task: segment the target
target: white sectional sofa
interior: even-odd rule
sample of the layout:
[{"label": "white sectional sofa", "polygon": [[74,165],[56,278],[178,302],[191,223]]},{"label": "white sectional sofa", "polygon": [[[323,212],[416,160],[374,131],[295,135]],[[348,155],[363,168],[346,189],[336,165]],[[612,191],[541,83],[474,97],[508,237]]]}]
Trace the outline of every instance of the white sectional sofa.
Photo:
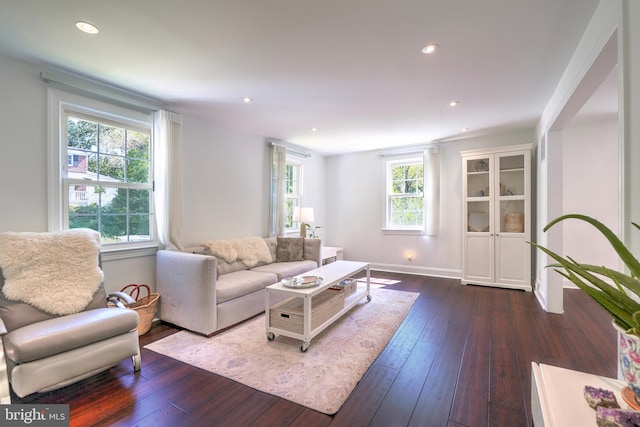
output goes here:
[{"label": "white sectional sofa", "polygon": [[159,314],[161,320],[207,336],[265,311],[265,287],[279,281],[284,277],[302,274],[321,265],[321,239],[274,237],[270,238],[248,237],[236,239],[206,241],[200,246],[187,248],[183,251],[160,250],[157,254],[156,267],[156,290],[160,293]]}]

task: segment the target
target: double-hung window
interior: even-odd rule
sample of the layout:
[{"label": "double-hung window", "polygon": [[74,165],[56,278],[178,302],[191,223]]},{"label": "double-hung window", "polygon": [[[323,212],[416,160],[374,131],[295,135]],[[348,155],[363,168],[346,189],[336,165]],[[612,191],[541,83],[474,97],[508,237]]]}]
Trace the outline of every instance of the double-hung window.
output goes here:
[{"label": "double-hung window", "polygon": [[424,191],[425,177],[423,156],[418,157],[400,158],[386,161],[386,189],[385,230],[424,232],[425,224],[425,205]]},{"label": "double-hung window", "polygon": [[294,220],[294,209],[301,206],[302,188],[302,164],[298,162],[288,159],[286,163],[285,174],[285,232],[291,232],[296,231],[300,226],[299,222]]},{"label": "double-hung window", "polygon": [[50,182],[51,203],[50,210],[50,229],[89,228],[100,232],[104,248],[123,249],[144,246],[155,243],[155,224],[153,216],[153,182],[152,117],[150,113],[144,113],[75,95],[52,91],[50,95],[50,112],[49,119],[51,127],[50,158],[51,165]]}]

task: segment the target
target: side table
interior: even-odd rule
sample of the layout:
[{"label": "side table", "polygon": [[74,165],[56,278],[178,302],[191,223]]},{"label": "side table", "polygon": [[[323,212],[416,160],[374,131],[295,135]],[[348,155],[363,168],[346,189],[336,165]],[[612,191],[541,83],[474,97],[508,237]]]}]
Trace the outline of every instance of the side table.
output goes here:
[{"label": "side table", "polygon": [[335,247],[323,246],[321,249],[321,256],[323,265],[340,260],[344,260],[343,253],[343,248],[339,247]]},{"label": "side table", "polygon": [[531,403],[531,409],[534,427],[572,427],[579,426],[583,427],[596,426],[596,412],[589,407],[584,397],[584,387],[588,385],[613,391],[619,404],[623,408],[629,408],[622,397],[621,390],[627,386],[624,382],[614,379],[544,364],[532,362]]}]

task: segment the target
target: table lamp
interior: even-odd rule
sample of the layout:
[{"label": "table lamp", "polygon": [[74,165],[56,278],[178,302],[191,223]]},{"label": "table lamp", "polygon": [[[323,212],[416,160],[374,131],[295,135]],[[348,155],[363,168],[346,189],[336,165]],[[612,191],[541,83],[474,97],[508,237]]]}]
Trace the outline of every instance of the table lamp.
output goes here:
[{"label": "table lamp", "polygon": [[293,221],[300,222],[300,237],[306,237],[306,223],[314,222],[314,212],[313,208],[309,207],[295,207],[293,214]]}]

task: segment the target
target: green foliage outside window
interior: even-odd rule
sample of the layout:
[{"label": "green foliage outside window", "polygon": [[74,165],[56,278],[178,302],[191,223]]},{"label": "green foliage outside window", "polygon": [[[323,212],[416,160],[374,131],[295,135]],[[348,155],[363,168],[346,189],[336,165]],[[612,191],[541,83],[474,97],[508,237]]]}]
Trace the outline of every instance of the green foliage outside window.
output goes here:
[{"label": "green foliage outside window", "polygon": [[[87,227],[100,232],[104,242],[120,242],[135,239],[149,240],[150,234],[151,190],[148,185],[150,180],[150,133],[106,125],[100,123],[70,117],[67,122],[68,132],[67,148],[75,153],[82,153],[88,159],[86,172],[89,186],[84,187],[74,180],[69,189],[69,228]],[[87,194],[80,203],[72,197],[79,187]],[[135,188],[120,183],[139,184],[148,184],[140,188]]]},{"label": "green foliage outside window", "polygon": [[300,165],[288,163],[285,170],[285,221],[284,228],[293,228],[299,226],[293,219],[294,209],[299,206],[300,170]]},{"label": "green foliage outside window", "polygon": [[391,166],[390,213],[390,225],[394,227],[421,226],[424,222],[424,207],[423,202],[424,180],[424,172],[423,164],[421,163],[409,163],[395,164]]}]

